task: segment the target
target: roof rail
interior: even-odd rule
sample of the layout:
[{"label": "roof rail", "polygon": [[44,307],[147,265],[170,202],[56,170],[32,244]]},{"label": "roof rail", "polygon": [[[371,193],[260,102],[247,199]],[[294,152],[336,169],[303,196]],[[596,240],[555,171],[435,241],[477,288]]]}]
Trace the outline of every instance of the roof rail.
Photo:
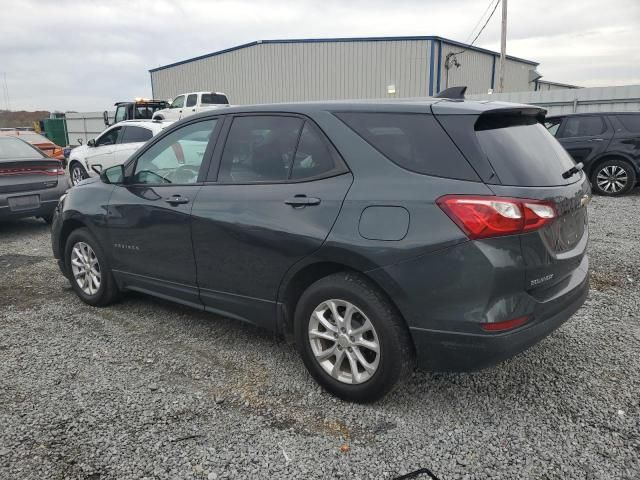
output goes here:
[{"label": "roof rail", "polygon": [[440,92],[433,97],[436,98],[442,98],[460,100],[465,100],[465,93],[467,89],[467,86],[453,86],[455,87],[450,87]]}]

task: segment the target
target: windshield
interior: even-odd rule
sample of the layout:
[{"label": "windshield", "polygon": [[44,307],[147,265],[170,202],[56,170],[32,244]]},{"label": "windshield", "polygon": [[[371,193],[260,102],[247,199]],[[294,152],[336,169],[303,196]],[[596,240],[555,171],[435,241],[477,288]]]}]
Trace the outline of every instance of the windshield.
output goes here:
[{"label": "windshield", "polygon": [[24,142],[15,138],[9,137],[0,137],[0,160],[32,159],[34,158],[45,157],[39,150]]},{"label": "windshield", "polygon": [[479,119],[476,125],[476,136],[491,165],[504,185],[523,186],[553,186],[569,184],[579,180],[581,176],[577,174],[565,180],[562,174],[574,166],[574,161],[549,131],[532,116],[511,115],[487,115]]}]

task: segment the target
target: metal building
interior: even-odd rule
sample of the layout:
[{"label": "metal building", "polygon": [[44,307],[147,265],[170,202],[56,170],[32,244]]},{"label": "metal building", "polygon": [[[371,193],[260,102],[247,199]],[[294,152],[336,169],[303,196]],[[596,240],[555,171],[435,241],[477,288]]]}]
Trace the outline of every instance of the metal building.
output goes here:
[{"label": "metal building", "polygon": [[[338,38],[258,41],[159,67],[150,70],[153,97],[164,99],[186,92],[208,90],[226,92],[232,104],[244,104],[356,98],[417,97],[433,95],[449,86],[468,85],[468,94],[485,93],[494,88],[498,81],[499,53],[435,36],[406,37]],[[535,90],[541,76],[536,70],[538,63],[530,60],[507,56],[504,87],[506,92]]]}]

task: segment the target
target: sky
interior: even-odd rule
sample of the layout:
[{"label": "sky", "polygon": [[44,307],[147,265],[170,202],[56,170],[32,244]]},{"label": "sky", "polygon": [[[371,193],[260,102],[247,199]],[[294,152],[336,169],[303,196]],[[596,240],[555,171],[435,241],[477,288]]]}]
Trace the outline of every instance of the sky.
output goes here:
[{"label": "sky", "polygon": [[[200,0],[0,0],[0,110],[8,106],[12,110],[100,111],[112,107],[113,102],[152,95],[148,69],[260,39],[379,36],[436,35],[464,42],[470,40],[474,28],[491,2],[487,0],[289,0],[274,1],[242,0],[228,1]],[[509,0],[507,54],[540,62],[539,70],[546,80],[589,86],[640,84],[640,0]],[[500,6],[475,44],[481,47],[499,51],[500,39],[500,11]]]}]

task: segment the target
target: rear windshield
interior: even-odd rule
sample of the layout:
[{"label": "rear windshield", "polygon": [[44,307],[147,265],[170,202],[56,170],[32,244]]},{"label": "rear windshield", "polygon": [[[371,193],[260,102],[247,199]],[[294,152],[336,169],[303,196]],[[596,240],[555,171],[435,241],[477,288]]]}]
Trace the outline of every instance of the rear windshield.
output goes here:
[{"label": "rear windshield", "polygon": [[10,137],[0,137],[0,161],[3,160],[32,159],[46,157],[41,152],[30,145],[20,140]]},{"label": "rear windshield", "polygon": [[577,174],[565,180],[561,175],[576,164],[560,144],[534,116],[482,115],[476,124],[476,135],[481,147],[499,178],[502,184],[518,186],[549,186],[564,185],[576,182],[582,175]]},{"label": "rear windshield", "polygon": [[342,121],[387,158],[401,167],[417,173],[450,178],[478,181],[478,176],[433,116],[427,114],[397,113],[345,112],[335,114]]},{"label": "rear windshield", "polygon": [[201,104],[205,105],[206,104],[228,104],[228,100],[226,96],[222,94],[210,93],[206,93],[201,95]]}]

